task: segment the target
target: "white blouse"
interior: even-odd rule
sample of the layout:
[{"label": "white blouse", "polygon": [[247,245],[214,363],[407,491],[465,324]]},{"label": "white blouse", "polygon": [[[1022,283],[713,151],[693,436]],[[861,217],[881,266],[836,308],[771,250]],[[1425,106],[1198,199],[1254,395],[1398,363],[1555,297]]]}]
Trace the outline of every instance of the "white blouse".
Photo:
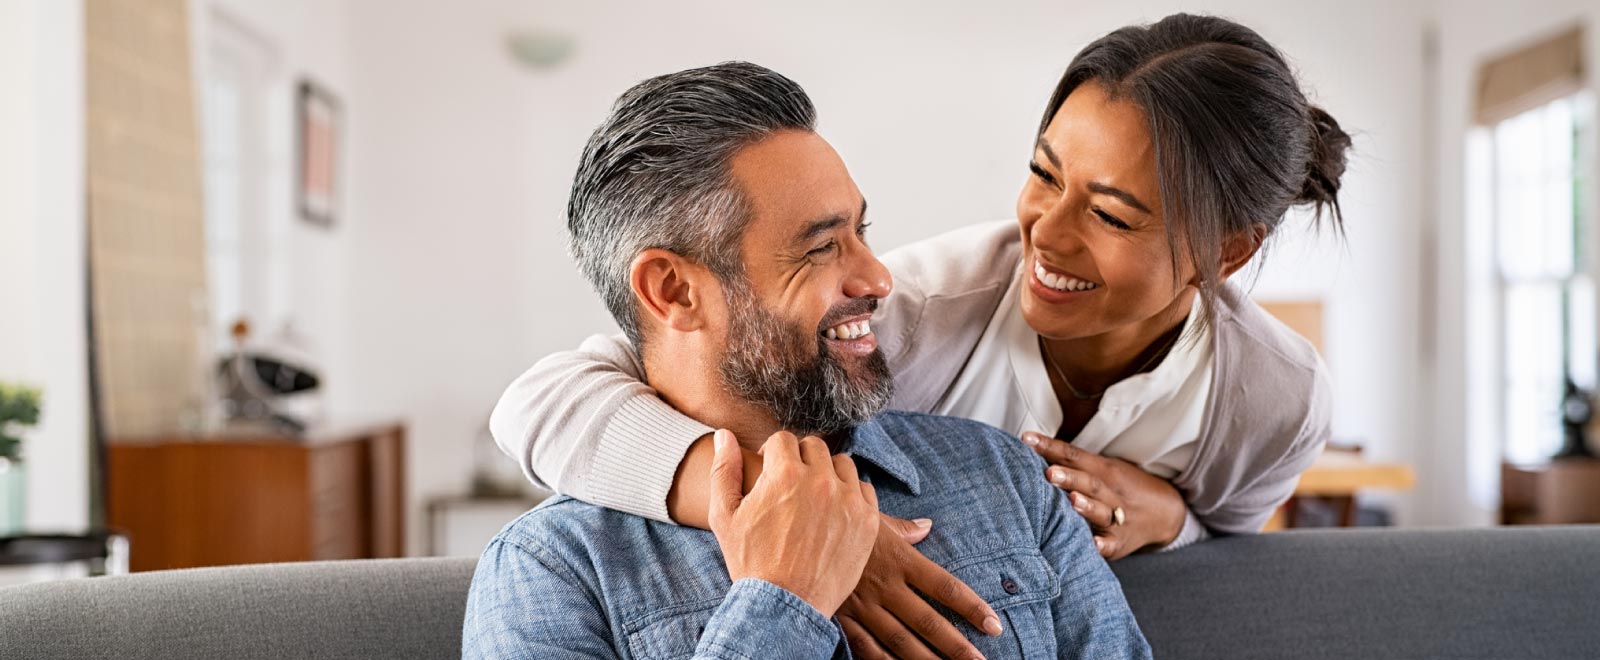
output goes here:
[{"label": "white blouse", "polygon": [[[1211,387],[1214,358],[1210,332],[1192,324],[1155,369],[1117,382],[1104,393],[1097,412],[1072,443],[1087,452],[1124,459],[1157,476],[1170,480],[1190,467],[1198,444]],[[1029,430],[1053,437],[1064,418],[1035,334],[1022,315],[1020,301],[1025,272],[1019,269],[975,348],[946,397],[935,407],[934,413],[979,420],[1018,436]],[[1202,300],[1197,296],[1189,317],[1197,319],[1202,310]]]}]

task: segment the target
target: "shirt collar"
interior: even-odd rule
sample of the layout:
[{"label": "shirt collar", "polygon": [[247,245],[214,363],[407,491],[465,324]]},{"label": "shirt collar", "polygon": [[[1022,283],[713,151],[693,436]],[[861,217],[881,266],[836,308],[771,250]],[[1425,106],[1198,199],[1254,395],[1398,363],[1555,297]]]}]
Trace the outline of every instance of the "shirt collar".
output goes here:
[{"label": "shirt collar", "polygon": [[861,424],[854,429],[847,446],[841,450],[845,453],[872,464],[907,487],[913,496],[920,496],[920,483],[919,474],[915,466],[899,445],[874,418]]},{"label": "shirt collar", "polygon": [[1112,385],[1105,393],[1102,404],[1117,407],[1147,407],[1172,396],[1186,384],[1192,374],[1204,368],[1205,362],[1210,356],[1211,345],[1209,328],[1199,324],[1200,315],[1205,313],[1203,297],[1196,295],[1183,329],[1166,356],[1151,371],[1129,377]]}]

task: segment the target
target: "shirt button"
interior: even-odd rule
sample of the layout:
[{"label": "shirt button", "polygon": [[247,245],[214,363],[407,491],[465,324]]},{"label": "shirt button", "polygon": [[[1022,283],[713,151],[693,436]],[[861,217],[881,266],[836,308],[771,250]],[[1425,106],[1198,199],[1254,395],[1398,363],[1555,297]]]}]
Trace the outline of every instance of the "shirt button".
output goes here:
[{"label": "shirt button", "polygon": [[1019,586],[1015,581],[1009,578],[1002,579],[1002,588],[1007,594],[1014,595],[1019,592]]}]

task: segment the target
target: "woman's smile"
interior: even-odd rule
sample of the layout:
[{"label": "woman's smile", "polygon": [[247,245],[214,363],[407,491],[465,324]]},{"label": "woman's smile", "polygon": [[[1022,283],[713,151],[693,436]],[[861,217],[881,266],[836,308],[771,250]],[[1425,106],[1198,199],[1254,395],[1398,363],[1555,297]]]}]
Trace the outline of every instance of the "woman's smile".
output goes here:
[{"label": "woman's smile", "polygon": [[1029,279],[1029,290],[1044,303],[1059,304],[1077,301],[1100,292],[1103,287],[1098,283],[1046,266],[1036,258],[1033,259],[1032,275]]}]

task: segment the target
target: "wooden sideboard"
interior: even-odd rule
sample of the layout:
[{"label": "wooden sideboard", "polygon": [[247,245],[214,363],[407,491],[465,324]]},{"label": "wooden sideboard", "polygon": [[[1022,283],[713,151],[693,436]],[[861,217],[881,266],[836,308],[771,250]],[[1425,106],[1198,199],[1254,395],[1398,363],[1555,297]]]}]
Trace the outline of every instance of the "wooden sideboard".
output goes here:
[{"label": "wooden sideboard", "polygon": [[1600,459],[1571,458],[1554,460],[1540,465],[1504,465],[1502,471],[1502,499],[1501,522],[1505,524],[1565,524],[1600,523]]},{"label": "wooden sideboard", "polygon": [[130,543],[130,570],[137,571],[270,562],[396,557],[404,554],[404,476],[405,428],[400,423],[315,429],[299,437],[238,434],[110,441],[107,453],[108,524],[126,535]]}]

